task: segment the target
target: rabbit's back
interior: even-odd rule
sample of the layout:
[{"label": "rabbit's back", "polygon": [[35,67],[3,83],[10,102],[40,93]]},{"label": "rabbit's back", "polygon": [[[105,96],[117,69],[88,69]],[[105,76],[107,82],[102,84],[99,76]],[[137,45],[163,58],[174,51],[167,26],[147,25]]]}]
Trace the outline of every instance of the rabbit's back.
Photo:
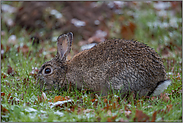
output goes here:
[{"label": "rabbit's back", "polygon": [[134,92],[142,90],[142,94],[152,91],[156,87],[157,83],[166,79],[166,73],[161,59],[157,53],[151,48],[142,43],[135,41],[131,41],[120,39],[114,39],[112,40],[108,40],[104,42],[99,44],[88,50],[83,51],[75,56],[68,62],[68,71],[67,75],[70,80],[74,82],[75,81],[78,85],[82,86],[83,82],[87,81],[86,84],[89,88],[93,88],[94,91],[101,91],[102,88],[112,89],[117,90],[121,89],[123,93],[134,91]]}]

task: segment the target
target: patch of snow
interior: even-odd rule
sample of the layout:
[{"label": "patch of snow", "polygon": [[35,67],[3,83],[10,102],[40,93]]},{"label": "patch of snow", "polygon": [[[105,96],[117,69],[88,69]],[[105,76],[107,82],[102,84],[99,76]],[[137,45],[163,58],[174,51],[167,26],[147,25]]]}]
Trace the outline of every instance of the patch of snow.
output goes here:
[{"label": "patch of snow", "polygon": [[114,97],[118,98],[120,96],[114,95]]},{"label": "patch of snow", "polygon": [[95,117],[95,115],[91,113],[87,113],[86,116],[88,118]]},{"label": "patch of snow", "polygon": [[5,51],[3,50],[1,50],[1,54],[4,54]]},{"label": "patch of snow", "polygon": [[104,3],[102,1],[98,2],[93,2],[89,5],[93,8],[99,7]]},{"label": "patch of snow", "polygon": [[106,37],[107,36],[107,32],[101,30],[97,30],[95,34],[97,37]]},{"label": "patch of snow", "polygon": [[54,103],[50,102],[48,103],[52,106],[49,106],[52,108],[58,105],[62,106],[64,104],[69,102],[73,102],[74,101],[70,99],[70,100],[63,101],[59,101]]},{"label": "patch of snow", "polygon": [[99,25],[100,23],[100,21],[98,20],[96,20],[94,21],[95,25]]},{"label": "patch of snow", "polygon": [[29,116],[29,118],[34,119],[37,117],[37,113],[30,113]]},{"label": "patch of snow", "polygon": [[28,112],[36,112],[37,110],[33,108],[29,107],[25,108],[25,111]]},{"label": "patch of snow", "polygon": [[59,19],[60,18],[62,18],[62,14],[56,10],[54,9],[50,11],[50,14],[55,15],[55,17]]},{"label": "patch of snow", "polygon": [[46,113],[46,111],[40,110],[41,113]]},{"label": "patch of snow", "polygon": [[1,7],[2,11],[11,13],[15,13],[17,9],[16,8],[6,4],[3,4],[1,5],[2,9]]},{"label": "patch of snow", "polygon": [[74,19],[71,20],[71,23],[75,25],[77,27],[85,26],[87,24],[85,22],[74,18]]},{"label": "patch of snow", "polygon": [[127,2],[121,1],[111,1],[107,4],[109,8],[114,8],[115,5],[117,5],[117,6],[122,8],[123,7],[124,7]]},{"label": "patch of snow", "polygon": [[119,6],[120,7],[121,7],[125,6],[125,2],[123,1],[113,1],[113,3]]},{"label": "patch of snow", "polygon": [[161,17],[169,15],[168,14],[168,12],[164,10],[159,10],[161,11],[157,11],[157,15]]},{"label": "patch of snow", "polygon": [[127,104],[128,107],[132,107],[131,104]]},{"label": "patch of snow", "polygon": [[55,37],[52,37],[51,41],[52,39],[52,42],[56,42],[58,37],[57,36],[53,36]]},{"label": "patch of snow", "polygon": [[173,73],[171,72],[169,72],[165,75],[173,75]]},{"label": "patch of snow", "polygon": [[177,23],[179,22],[177,18],[171,18],[169,23],[171,23],[169,24],[173,27],[178,28],[178,24]]},{"label": "patch of snow", "polygon": [[165,22],[156,21],[154,22],[148,22],[147,25],[151,28],[155,28],[159,27],[162,28],[168,28],[170,26],[169,23]]},{"label": "patch of snow", "polygon": [[62,117],[63,115],[64,117],[64,113],[61,112],[57,110],[57,111],[53,113],[56,114]]},{"label": "patch of snow", "polygon": [[11,43],[15,42],[16,40],[16,36],[15,35],[11,35],[8,39],[8,42]]},{"label": "patch of snow", "polygon": [[147,106],[147,108],[153,108],[153,106]]},{"label": "patch of snow", "polygon": [[171,3],[169,2],[157,2],[159,3],[154,3],[153,5],[155,9],[160,9],[158,10],[167,9],[170,7],[171,7]]},{"label": "patch of snow", "polygon": [[92,117],[95,117],[95,115],[91,113],[85,113],[87,114],[78,115],[79,120],[80,119],[83,118],[88,118],[88,119]]}]

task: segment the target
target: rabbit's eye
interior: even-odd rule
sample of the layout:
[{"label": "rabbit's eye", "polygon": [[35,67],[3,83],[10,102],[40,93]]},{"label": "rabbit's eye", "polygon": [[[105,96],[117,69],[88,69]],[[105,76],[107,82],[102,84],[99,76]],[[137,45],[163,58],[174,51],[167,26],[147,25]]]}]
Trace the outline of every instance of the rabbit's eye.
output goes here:
[{"label": "rabbit's eye", "polygon": [[51,69],[50,68],[46,68],[45,71],[46,75],[47,74],[51,72]]},{"label": "rabbit's eye", "polygon": [[53,71],[51,67],[46,67],[43,71],[43,73],[44,75],[51,74]]}]

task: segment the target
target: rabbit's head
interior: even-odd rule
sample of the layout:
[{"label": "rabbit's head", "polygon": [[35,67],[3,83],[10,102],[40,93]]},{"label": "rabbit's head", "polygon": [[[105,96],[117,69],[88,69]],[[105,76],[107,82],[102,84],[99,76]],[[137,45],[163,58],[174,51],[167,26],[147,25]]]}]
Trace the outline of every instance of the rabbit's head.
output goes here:
[{"label": "rabbit's head", "polygon": [[68,32],[70,33],[60,35],[57,40],[57,53],[55,57],[51,60],[44,63],[41,67],[38,73],[37,80],[38,85],[39,83],[40,89],[48,90],[55,89],[57,89],[63,87],[64,87],[64,81],[66,81],[65,78],[67,71],[67,67],[66,58],[69,53],[70,53],[73,37],[73,36],[72,32]]}]

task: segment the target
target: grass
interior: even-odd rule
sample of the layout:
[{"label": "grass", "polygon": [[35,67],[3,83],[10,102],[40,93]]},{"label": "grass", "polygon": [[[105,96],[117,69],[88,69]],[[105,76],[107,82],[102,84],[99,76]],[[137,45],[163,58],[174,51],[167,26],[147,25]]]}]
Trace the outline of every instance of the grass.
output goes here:
[{"label": "grass", "polygon": [[[45,42],[37,47],[32,46],[32,42],[29,41],[29,35],[26,30],[16,31],[17,42],[16,45],[8,44],[8,37],[14,33],[9,32],[6,26],[2,26],[2,30],[5,32],[5,36],[1,36],[1,42],[3,46],[11,46],[10,50],[5,54],[6,58],[1,59],[1,101],[1,105],[9,111],[4,113],[1,106],[1,121],[4,122],[72,122],[81,122],[86,121],[94,122],[98,121],[102,122],[111,121],[133,121],[138,117],[138,111],[142,111],[144,114],[141,119],[149,117],[150,122],[155,114],[156,116],[155,121],[182,122],[182,81],[182,67],[181,54],[175,46],[169,49],[171,53],[170,56],[164,58],[164,64],[169,77],[172,81],[172,83],[162,95],[157,97],[152,97],[148,99],[143,98],[138,100],[131,98],[128,100],[122,99],[118,100],[118,97],[112,96],[103,97],[99,95],[98,98],[91,93],[85,93],[85,91],[79,91],[75,89],[74,91],[66,91],[60,92],[56,89],[54,93],[45,93],[48,99],[45,101],[40,101],[37,96],[41,97],[42,93],[39,89],[36,88],[36,79],[30,74],[33,67],[39,68],[43,63],[51,58],[49,48],[56,47],[56,42]],[[166,28],[154,27],[149,27],[147,23],[154,22],[162,17],[157,17],[154,10],[150,7],[142,9],[135,13],[140,16],[133,21],[136,23],[137,27],[134,38],[149,45],[151,47],[155,49],[163,58],[163,46],[167,46],[171,41],[180,46],[182,38],[181,31],[178,29],[170,27]],[[67,106],[51,108],[48,100],[53,98],[56,96],[60,96],[64,97],[69,96],[73,101],[73,103]],[[17,52],[17,47],[26,44],[28,47],[28,53],[24,54],[23,51]],[[7,74],[9,64],[17,73],[13,76]],[[40,56],[38,52],[43,47],[44,52]],[[146,15],[144,9],[149,9]],[[115,22],[116,26],[120,26],[118,22]],[[8,77],[3,78],[2,73]],[[176,15],[178,19],[182,16]],[[173,36],[169,35],[173,32]],[[168,40],[164,39],[168,36]],[[2,93],[6,94],[2,97]],[[117,94],[115,95],[119,96],[121,95]],[[19,101],[15,100],[19,98]],[[90,113],[84,113],[88,111]],[[170,17],[166,20],[167,22]],[[16,28],[11,29],[16,30]]]}]

